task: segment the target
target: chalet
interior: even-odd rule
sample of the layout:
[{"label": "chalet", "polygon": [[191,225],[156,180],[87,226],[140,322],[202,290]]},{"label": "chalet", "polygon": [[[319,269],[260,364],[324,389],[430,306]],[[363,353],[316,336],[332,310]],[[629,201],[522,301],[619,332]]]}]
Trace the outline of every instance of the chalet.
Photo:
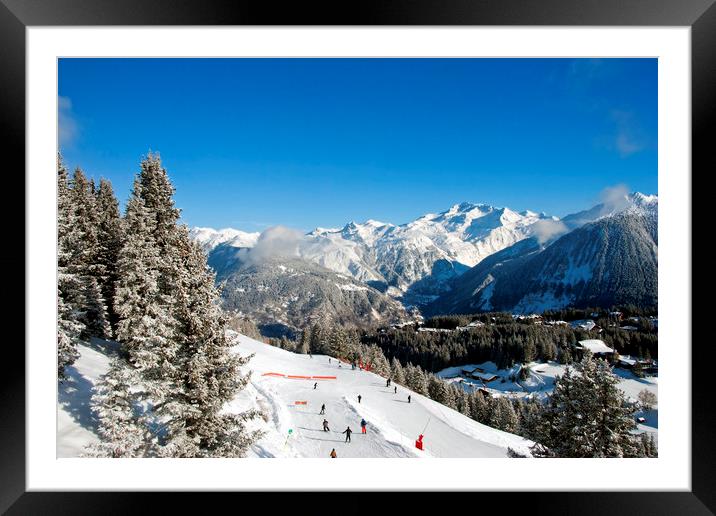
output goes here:
[{"label": "chalet", "polygon": [[545,321],[544,323],[545,325],[554,326],[567,326],[570,324],[565,321],[561,320],[556,320],[558,321]]},{"label": "chalet", "polygon": [[594,321],[590,319],[580,320],[572,321],[570,324],[572,328],[577,329],[588,331],[593,330],[596,325]]},{"label": "chalet", "polygon": [[658,369],[656,361],[638,358],[627,355],[620,355],[617,361],[617,365],[621,368],[631,370],[635,367],[637,363],[640,365],[642,372],[649,374],[658,374]]},{"label": "chalet", "polygon": [[583,352],[586,351],[590,351],[592,354],[604,356],[609,355],[614,353],[614,349],[607,346],[602,340],[596,339],[589,339],[580,341],[575,345],[576,349]]},{"label": "chalet", "polygon": [[430,328],[422,327],[418,329],[418,332],[423,332],[444,333],[449,333],[453,331],[454,330],[442,328]]},{"label": "chalet", "polygon": [[473,321],[471,322],[465,326],[458,326],[455,330],[462,331],[468,331],[477,328],[485,326],[484,322],[478,321]]},{"label": "chalet", "polygon": [[488,383],[493,381],[499,379],[499,376],[481,371],[476,370],[469,374],[470,378],[481,381],[484,383]]}]

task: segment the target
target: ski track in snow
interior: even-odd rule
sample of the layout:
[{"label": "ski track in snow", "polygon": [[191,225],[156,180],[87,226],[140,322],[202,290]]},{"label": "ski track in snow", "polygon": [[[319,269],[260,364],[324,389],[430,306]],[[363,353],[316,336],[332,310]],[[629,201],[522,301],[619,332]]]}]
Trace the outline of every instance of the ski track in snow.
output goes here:
[{"label": "ski track in snow", "polygon": [[[278,413],[279,424],[274,421],[259,445],[267,449],[272,447],[263,441],[281,442],[285,449],[276,451],[277,456],[296,455],[304,457],[328,457],[332,448],[342,457],[506,457],[508,446],[525,453],[531,443],[523,438],[482,425],[455,411],[400,386],[397,394],[385,385],[385,379],[375,374],[346,366],[338,367],[337,360],[321,355],[299,355],[261,343],[240,335],[236,349],[241,355],[256,354],[249,364],[253,372],[251,383],[258,392],[269,398],[274,419]],[[336,380],[292,379],[261,375],[270,372],[292,375],[323,376],[337,376]],[[425,449],[421,452],[414,447],[414,442],[424,430]],[[348,425],[353,431],[350,443],[345,443],[344,431]],[[361,417],[368,421],[367,434],[361,434],[360,425]],[[330,432],[324,432],[321,425],[324,418],[329,422]],[[326,405],[326,416],[319,414],[322,403]],[[306,401],[307,405],[295,405],[294,401]],[[361,404],[356,400],[359,393],[362,397]],[[407,402],[408,393],[412,398],[412,404]],[[288,428],[294,431],[288,436]],[[314,390],[314,382],[319,384]]]}]

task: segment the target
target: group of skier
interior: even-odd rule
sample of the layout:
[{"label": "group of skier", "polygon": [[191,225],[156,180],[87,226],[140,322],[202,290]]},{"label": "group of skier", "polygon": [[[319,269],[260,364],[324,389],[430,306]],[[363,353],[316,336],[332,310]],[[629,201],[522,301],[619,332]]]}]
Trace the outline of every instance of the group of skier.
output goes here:
[{"label": "group of skier", "polygon": [[[346,429],[341,433],[346,435],[344,443],[351,443],[351,435],[354,431],[348,425]],[[360,424],[362,434],[367,434],[367,424],[366,420],[362,418]],[[324,417],[323,424],[323,432],[329,432],[330,430],[328,421]],[[333,448],[330,453],[330,458],[337,458],[337,454],[335,448]],[[326,406],[322,403],[319,415],[325,415]],[[390,387],[392,384],[392,379],[388,378],[386,381],[386,387]],[[359,394],[357,398],[358,403],[360,404],[363,397]],[[397,386],[394,386],[394,394],[397,394]],[[408,403],[411,403],[411,396],[408,394]],[[313,388],[316,390],[318,385],[316,381]],[[355,369],[355,363],[352,364],[352,369]],[[333,360],[329,357],[329,365]],[[341,366],[340,361],[338,361],[340,368]]]}]

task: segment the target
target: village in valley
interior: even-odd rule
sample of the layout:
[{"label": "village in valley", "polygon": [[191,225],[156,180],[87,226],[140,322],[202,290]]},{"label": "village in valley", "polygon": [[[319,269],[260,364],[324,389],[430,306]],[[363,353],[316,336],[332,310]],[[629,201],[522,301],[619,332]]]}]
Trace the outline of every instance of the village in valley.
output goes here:
[{"label": "village in valley", "polygon": [[[658,387],[658,359],[652,358],[647,348],[642,354],[622,354],[599,338],[604,333],[649,331],[655,333],[658,329],[658,317],[654,315],[645,317],[629,316],[618,310],[585,312],[586,318],[567,321],[545,317],[539,314],[508,314],[514,322],[547,327],[567,328],[589,336],[571,343],[572,359],[578,361],[587,353],[606,361],[612,366],[612,372],[620,378],[619,387],[636,409],[635,416],[637,431],[658,436],[658,406],[656,402]],[[477,391],[485,396],[527,400],[537,400],[544,402],[552,392],[559,377],[564,374],[567,365],[554,360],[542,361],[515,364],[509,367],[500,368],[492,361],[446,367],[437,373],[438,377],[471,393]],[[498,316],[491,315],[451,328],[425,326],[421,323],[405,322],[392,325],[390,329],[412,329],[418,333],[433,334],[450,334],[475,331],[497,323]],[[390,330],[385,328],[380,330],[384,334]],[[597,320],[605,326],[597,324]]]}]

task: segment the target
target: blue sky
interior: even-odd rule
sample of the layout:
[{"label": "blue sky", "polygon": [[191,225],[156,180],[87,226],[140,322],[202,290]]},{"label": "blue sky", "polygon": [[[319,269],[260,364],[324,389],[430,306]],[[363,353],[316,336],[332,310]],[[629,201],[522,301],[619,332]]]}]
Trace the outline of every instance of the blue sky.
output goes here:
[{"label": "blue sky", "polygon": [[441,211],[460,201],[480,202],[561,216],[596,204],[603,189],[619,184],[650,194],[657,193],[657,59],[60,59],[58,80],[60,149],[69,167],[80,166],[89,176],[110,178],[123,206],[142,156],[150,150],[158,151],[177,189],[176,201],[185,222],[192,226],[233,227],[254,232],[278,224],[309,230],[317,226],[330,227],[371,218],[401,224],[425,213]]}]

